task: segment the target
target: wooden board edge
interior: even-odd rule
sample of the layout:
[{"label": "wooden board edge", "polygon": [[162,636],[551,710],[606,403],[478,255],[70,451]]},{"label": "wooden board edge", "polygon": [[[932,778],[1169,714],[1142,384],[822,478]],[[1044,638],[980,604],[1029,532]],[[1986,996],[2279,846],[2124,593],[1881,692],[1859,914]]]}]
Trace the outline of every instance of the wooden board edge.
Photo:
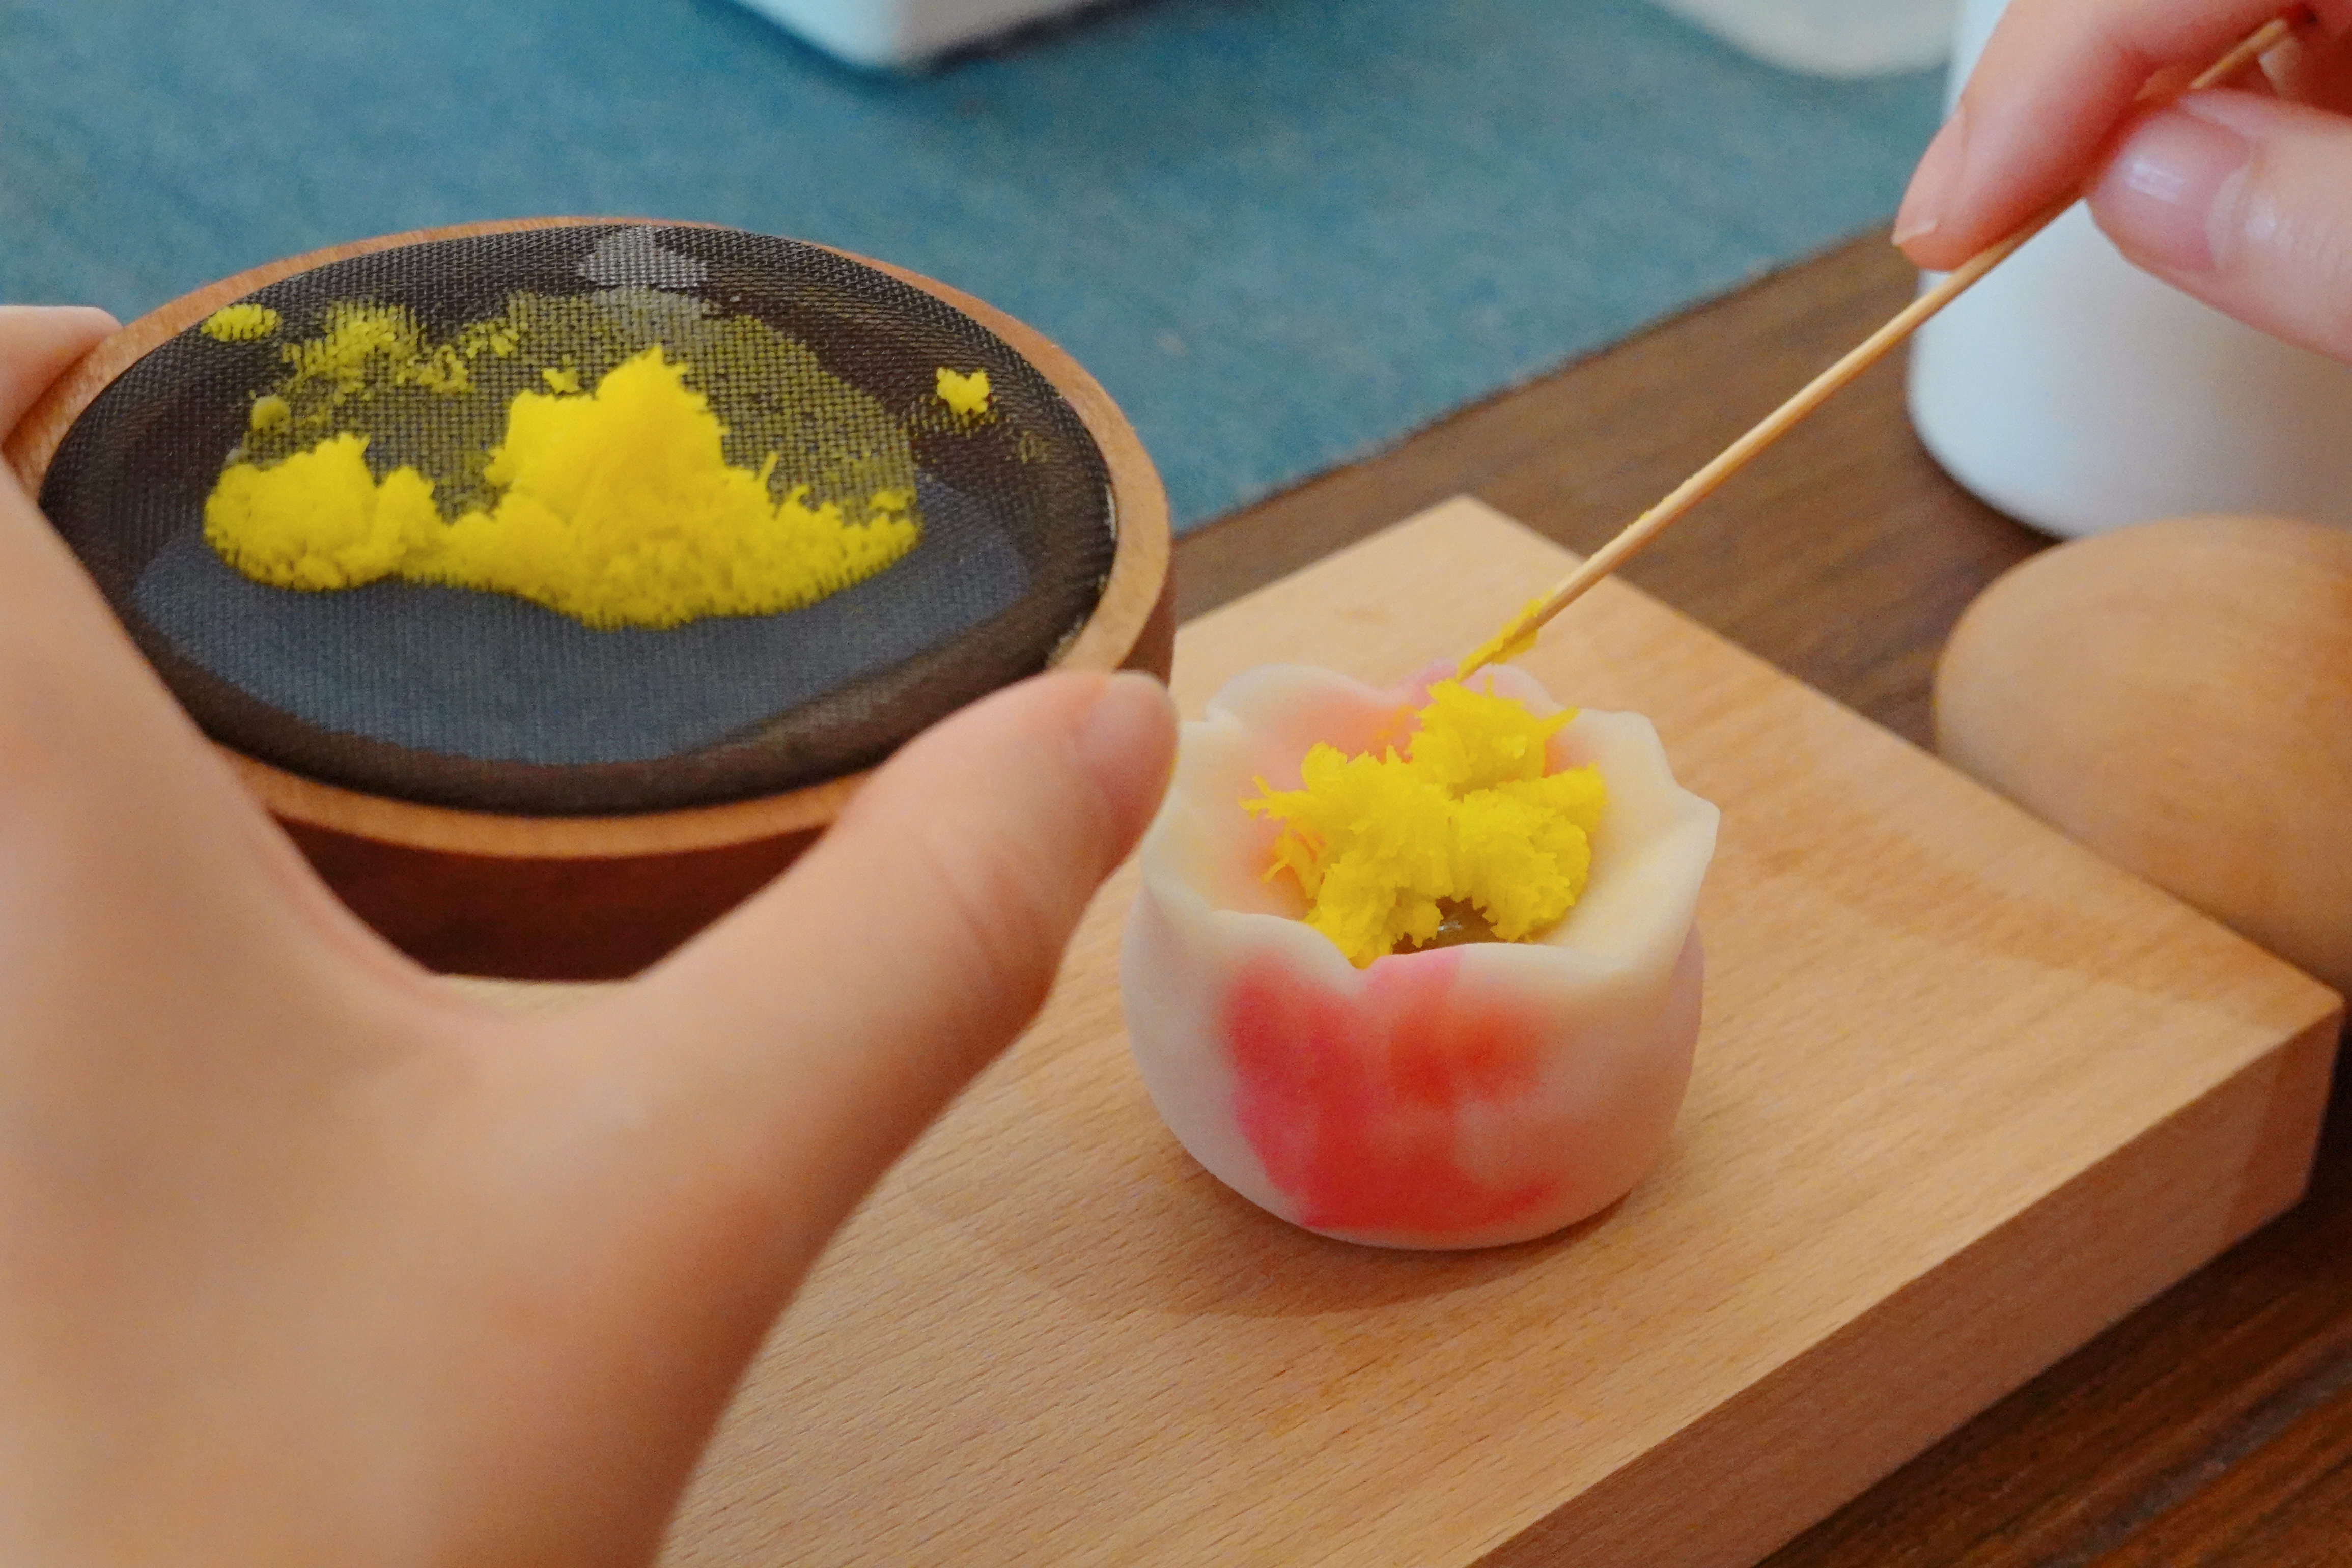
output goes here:
[{"label": "wooden board edge", "polygon": [[[2345,1016],[2340,1003],[2243,1069],[1748,1389],[1477,1560],[1478,1568],[1729,1568],[1756,1563],[2287,1209],[2306,1191]],[[1908,1390],[1859,1407],[1833,1402],[1837,1389]]]},{"label": "wooden board edge", "polygon": [[1474,495],[1464,492],[1394,520],[1307,564],[1242,594],[1183,623],[1185,631],[1240,613],[1265,596],[1296,587],[1298,578],[1355,555],[1374,551],[1401,533],[1424,527],[1437,527],[1451,521],[1501,526],[1535,541],[1575,564],[1584,559],[1560,543]]}]

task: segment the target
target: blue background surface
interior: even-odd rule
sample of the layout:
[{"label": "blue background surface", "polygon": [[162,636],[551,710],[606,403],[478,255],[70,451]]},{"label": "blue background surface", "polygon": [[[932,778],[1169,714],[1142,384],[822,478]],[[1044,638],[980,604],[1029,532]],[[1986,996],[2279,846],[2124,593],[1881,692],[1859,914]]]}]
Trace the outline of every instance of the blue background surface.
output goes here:
[{"label": "blue background surface", "polygon": [[1860,84],[1817,81],[1763,67],[1636,0],[1140,0],[916,79],[866,76],[837,66],[727,0],[0,0],[0,300],[93,301],[128,318],[207,281],[280,256],[380,232],[534,213],[610,214],[707,220],[820,241],[898,262],[982,296],[1061,341],[1121,402],[1163,470],[1181,527],[1372,450],[1447,413],[1885,217],[1936,122],[1941,85],[1932,73]]}]

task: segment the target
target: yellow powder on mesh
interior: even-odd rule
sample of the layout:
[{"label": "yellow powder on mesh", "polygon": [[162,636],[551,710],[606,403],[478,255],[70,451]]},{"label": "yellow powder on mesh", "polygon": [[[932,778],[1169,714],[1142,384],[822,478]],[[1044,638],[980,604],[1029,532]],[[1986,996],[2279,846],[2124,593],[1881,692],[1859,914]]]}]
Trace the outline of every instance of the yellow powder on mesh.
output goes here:
[{"label": "yellow powder on mesh", "polygon": [[969,419],[980,418],[988,413],[992,395],[992,385],[986,370],[982,367],[963,374],[946,366],[936,369],[935,386],[938,397],[959,417]]},{"label": "yellow powder on mesh", "polygon": [[1328,744],[1317,744],[1303,761],[1301,790],[1276,793],[1258,780],[1259,795],[1242,804],[1252,814],[1284,822],[1266,876],[1293,875],[1310,902],[1307,920],[1360,969],[1387,953],[1428,942],[1437,935],[1446,903],[1473,906],[1503,942],[1526,940],[1559,921],[1582,893],[1591,864],[1590,837],[1606,803],[1605,786],[1595,767],[1546,773],[1546,742],[1574,712],[1539,719],[1519,703],[1448,681],[1433,687],[1402,758],[1394,751],[1349,757]]},{"label": "yellow powder on mesh", "polygon": [[379,483],[364,463],[365,437],[342,433],[264,470],[248,464],[234,464],[224,472],[205,505],[206,541],[229,563],[255,580],[291,588],[326,590],[358,586],[394,574],[428,531],[445,529],[432,500],[431,485],[412,468],[400,468]]},{"label": "yellow powder on mesh", "polygon": [[500,359],[512,358],[520,350],[521,334],[511,322],[498,321],[471,322],[459,338],[457,346],[461,356],[469,361],[487,352]]},{"label": "yellow powder on mesh", "polygon": [[688,366],[688,384],[709,397],[723,424],[727,462],[757,472],[769,453],[779,454],[770,494],[808,484],[812,509],[835,501],[853,519],[866,514],[875,491],[915,487],[914,427],[968,433],[994,420],[961,420],[925,390],[931,423],[899,411],[833,373],[806,344],[755,318],[727,313],[698,299],[646,289],[617,289],[573,297],[513,292],[496,317],[473,321],[440,341],[411,311],[362,299],[325,305],[311,333],[276,343],[286,372],[265,392],[287,405],[282,420],[271,409],[225,460],[268,467],[336,433],[370,437],[369,463],[377,473],[409,465],[431,480],[444,519],[495,507],[499,495],[485,478],[489,452],[503,439],[508,409],[518,393],[582,392],[654,342]]},{"label": "yellow powder on mesh", "polygon": [[283,345],[280,352],[292,372],[283,389],[289,396],[315,384],[325,386],[331,405],[353,395],[371,395],[378,385],[415,387],[445,396],[457,396],[471,389],[471,374],[458,345],[431,345],[418,319],[404,307],[338,301],[327,307],[321,337]]},{"label": "yellow powder on mesh", "polygon": [[[504,440],[494,449],[484,478],[499,492],[494,506],[444,521],[432,500],[432,482],[406,466],[376,481],[364,462],[366,437],[343,432],[267,468],[240,462],[226,468],[205,507],[205,539],[225,560],[254,580],[289,588],[344,588],[386,576],[517,595],[597,627],[668,626],[712,615],[763,615],[799,608],[880,572],[912,550],[919,536],[909,489],[876,489],[855,521],[835,501],[811,507],[804,485],[774,500],[768,489],[774,455],[757,471],[725,462],[720,420],[657,344],[611,370],[593,392],[578,395],[520,393],[509,405]],[[351,317],[354,345],[370,318]]]},{"label": "yellow powder on mesh", "polygon": [[279,312],[271,308],[249,302],[231,305],[215,311],[203,322],[200,330],[207,336],[221,342],[251,342],[267,338],[275,332],[280,323]]}]

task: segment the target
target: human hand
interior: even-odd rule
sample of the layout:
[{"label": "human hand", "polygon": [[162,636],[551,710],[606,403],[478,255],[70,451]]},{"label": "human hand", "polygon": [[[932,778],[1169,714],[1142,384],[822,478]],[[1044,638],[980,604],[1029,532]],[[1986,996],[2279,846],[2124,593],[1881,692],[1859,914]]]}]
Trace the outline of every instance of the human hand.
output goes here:
[{"label": "human hand", "polygon": [[1922,268],[1950,269],[2071,191],[2085,190],[2098,224],[2134,263],[2252,326],[2352,361],[2352,0],[2312,0],[2293,37],[2228,86],[2160,102],[2282,9],[2282,0],[2014,0],[1985,49],[1954,114],[1924,157],[1896,222],[1896,240]]},{"label": "human hand", "polygon": [[[740,1372],[837,1224],[948,1100],[1034,1016],[1083,905],[1145,826],[1167,779],[1175,737],[1166,694],[1146,677],[1045,676],[979,702],[905,747],[790,874],[649,973],[557,1016],[517,1016],[467,999],[385,947],[335,903],[173,703],[11,474],[0,468],[0,1563],[604,1564],[646,1561]],[[110,323],[98,314],[0,310],[0,433]]]}]

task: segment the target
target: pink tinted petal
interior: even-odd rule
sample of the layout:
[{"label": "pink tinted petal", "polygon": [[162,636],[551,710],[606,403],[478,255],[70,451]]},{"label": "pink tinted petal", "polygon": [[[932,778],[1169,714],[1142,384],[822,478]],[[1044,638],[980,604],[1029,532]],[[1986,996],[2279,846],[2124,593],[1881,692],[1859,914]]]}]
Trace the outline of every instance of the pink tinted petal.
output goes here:
[{"label": "pink tinted petal", "polygon": [[1223,1026],[1238,1082],[1234,1114],[1271,1182],[1295,1203],[1300,1223],[1318,1229],[1374,1235],[1439,1236],[1475,1232],[1528,1213],[1552,1197],[1558,1183],[1545,1174],[1498,1183],[1480,1178],[1463,1166],[1465,1119],[1475,1108],[1504,1110],[1528,1101],[1539,1086],[1545,1023],[1507,1005],[1457,1002],[1460,952],[1448,951],[1381,962],[1355,996],[1317,985],[1271,958],[1248,964],[1228,996]]}]

